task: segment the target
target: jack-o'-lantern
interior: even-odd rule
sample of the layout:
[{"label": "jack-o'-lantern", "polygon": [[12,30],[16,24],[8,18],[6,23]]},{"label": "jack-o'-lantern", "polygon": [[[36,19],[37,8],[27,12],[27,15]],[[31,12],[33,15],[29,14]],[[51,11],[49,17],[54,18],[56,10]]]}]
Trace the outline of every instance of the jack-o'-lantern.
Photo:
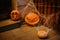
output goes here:
[{"label": "jack-o'-lantern", "polygon": [[39,21],[39,15],[33,12],[29,13],[25,16],[25,22],[31,25],[34,25],[38,23]]},{"label": "jack-o'-lantern", "polygon": [[12,14],[10,15],[12,20],[16,21],[20,19],[20,14],[18,10],[14,10],[10,13]]}]

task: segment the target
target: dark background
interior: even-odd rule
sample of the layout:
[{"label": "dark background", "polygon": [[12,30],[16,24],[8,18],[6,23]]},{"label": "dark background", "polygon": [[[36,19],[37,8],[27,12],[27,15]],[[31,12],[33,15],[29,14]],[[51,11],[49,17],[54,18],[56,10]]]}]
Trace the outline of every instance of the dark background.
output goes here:
[{"label": "dark background", "polygon": [[12,0],[0,0],[0,20],[2,20],[10,18],[10,12],[12,8],[11,1]]},{"label": "dark background", "polygon": [[[44,14],[49,15],[53,13],[58,13],[60,10],[60,0],[34,0],[34,2],[38,10],[41,14]],[[0,0],[0,20],[9,19],[10,17],[10,13],[12,9],[12,7],[11,0]],[[48,7],[45,7],[46,6]]]}]

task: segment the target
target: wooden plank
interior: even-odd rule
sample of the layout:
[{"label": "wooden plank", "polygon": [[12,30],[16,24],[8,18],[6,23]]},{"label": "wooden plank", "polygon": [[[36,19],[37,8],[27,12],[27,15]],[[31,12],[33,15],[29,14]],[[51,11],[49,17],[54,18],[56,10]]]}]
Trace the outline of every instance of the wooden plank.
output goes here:
[{"label": "wooden plank", "polygon": [[7,19],[7,20],[0,21],[0,27],[6,26],[9,25],[20,22],[20,20],[18,21],[12,21],[11,19]]}]

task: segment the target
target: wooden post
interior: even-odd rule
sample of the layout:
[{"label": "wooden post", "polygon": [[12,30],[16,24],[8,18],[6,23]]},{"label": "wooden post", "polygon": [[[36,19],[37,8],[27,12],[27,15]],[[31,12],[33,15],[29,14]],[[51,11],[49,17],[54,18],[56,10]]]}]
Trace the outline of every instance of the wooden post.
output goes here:
[{"label": "wooden post", "polygon": [[53,5],[52,12],[53,13],[55,14],[55,1],[53,1],[53,4],[52,7]]},{"label": "wooden post", "polygon": [[12,10],[16,10],[17,8],[17,0],[12,0]]},{"label": "wooden post", "polygon": [[48,17],[51,13],[51,5],[48,5],[48,9],[47,7],[48,11]]},{"label": "wooden post", "polygon": [[40,1],[42,0],[38,0],[38,10],[40,13],[41,15],[41,6]]},{"label": "wooden post", "polygon": [[47,14],[47,4],[44,0],[44,15],[46,18]]}]

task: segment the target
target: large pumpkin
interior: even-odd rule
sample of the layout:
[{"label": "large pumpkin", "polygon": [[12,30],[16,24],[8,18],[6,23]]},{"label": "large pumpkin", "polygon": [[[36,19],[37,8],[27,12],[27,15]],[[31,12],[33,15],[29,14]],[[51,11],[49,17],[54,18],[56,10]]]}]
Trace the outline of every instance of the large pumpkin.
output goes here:
[{"label": "large pumpkin", "polygon": [[38,23],[39,21],[39,15],[35,14],[37,13],[32,12],[30,13],[28,13],[25,17],[25,22],[31,25],[34,25]]},{"label": "large pumpkin", "polygon": [[11,15],[11,19],[15,21],[20,19],[20,14],[18,10],[14,10],[12,11],[10,17]]}]

